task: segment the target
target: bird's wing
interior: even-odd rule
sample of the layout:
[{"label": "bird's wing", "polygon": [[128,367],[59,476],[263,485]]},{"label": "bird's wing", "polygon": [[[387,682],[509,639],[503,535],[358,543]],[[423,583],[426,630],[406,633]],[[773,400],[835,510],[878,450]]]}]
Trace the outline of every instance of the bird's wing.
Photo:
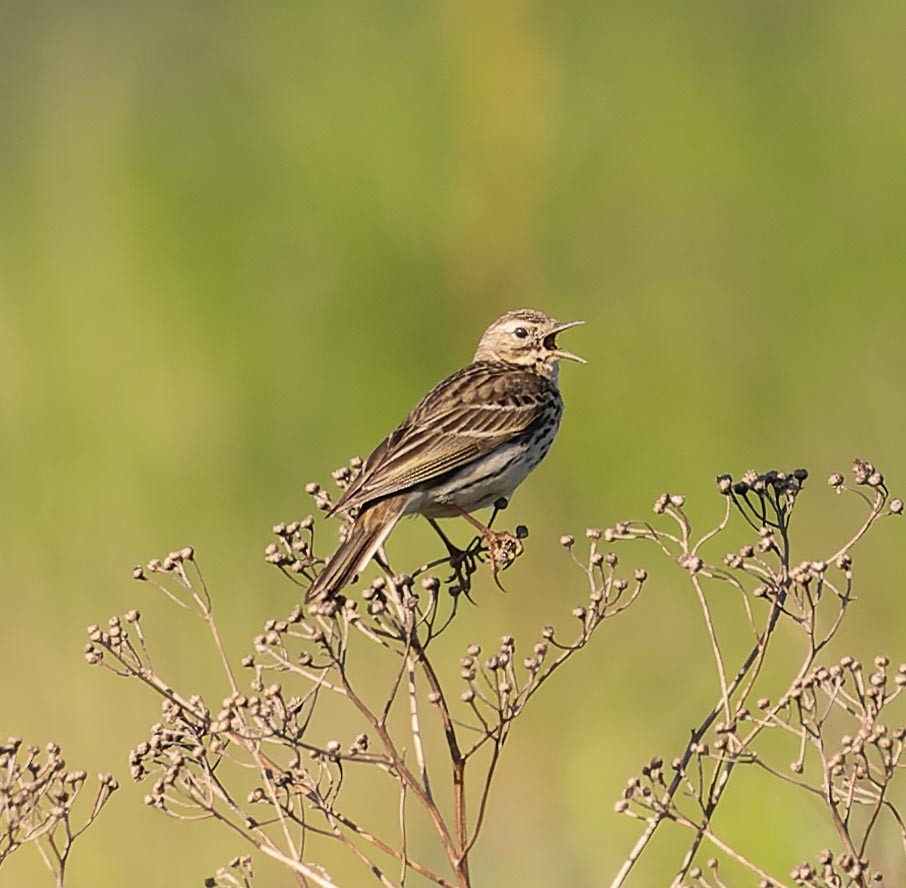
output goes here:
[{"label": "bird's wing", "polygon": [[502,444],[521,435],[543,416],[551,395],[550,381],[533,373],[516,371],[486,363],[474,363],[442,381],[416,406],[403,423],[378,446],[335,507],[335,511],[345,511],[437,478],[489,453]]}]

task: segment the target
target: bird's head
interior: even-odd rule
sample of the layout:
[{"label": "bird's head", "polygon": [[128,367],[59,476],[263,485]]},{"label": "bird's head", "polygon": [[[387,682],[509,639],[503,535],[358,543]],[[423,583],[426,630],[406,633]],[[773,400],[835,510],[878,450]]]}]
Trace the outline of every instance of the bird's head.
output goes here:
[{"label": "bird's head", "polygon": [[556,341],[557,334],[584,321],[560,322],[541,312],[530,309],[519,309],[505,314],[493,322],[483,334],[474,356],[473,361],[495,361],[523,369],[529,369],[549,377],[556,377],[560,358],[586,363],[584,359],[559,347]]}]

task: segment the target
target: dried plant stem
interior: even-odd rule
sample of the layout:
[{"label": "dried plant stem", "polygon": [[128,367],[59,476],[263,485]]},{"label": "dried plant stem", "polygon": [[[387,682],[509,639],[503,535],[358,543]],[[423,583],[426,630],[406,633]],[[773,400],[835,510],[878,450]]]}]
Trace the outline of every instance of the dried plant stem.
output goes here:
[{"label": "dried plant stem", "polygon": [[[674,881],[675,885],[681,882],[687,875],[703,838],[706,834],[715,811],[726,788],[736,763],[736,756],[731,752],[728,758],[716,773],[707,795],[707,800],[703,813],[701,822],[680,866]],[[788,541],[784,534],[784,545],[782,557],[783,567],[781,585],[776,601],[754,658],[750,652],[743,666],[752,669],[749,685],[753,686],[762,665],[769,641],[777,624],[786,596],[789,582],[788,575],[789,556]],[[741,678],[745,673],[741,670],[737,675],[733,690],[741,685]],[[727,721],[733,721],[727,705]],[[750,668],[745,666],[751,658]],[[725,694],[724,701],[729,699]]]},{"label": "dried plant stem", "polygon": [[[457,849],[450,835],[443,817],[437,806],[418,779],[407,766],[398,751],[384,723],[378,719],[352,688],[346,676],[343,675],[343,686],[347,697],[374,731],[380,740],[384,750],[391,762],[394,769],[408,789],[419,801],[427,812],[443,845],[446,854],[451,863],[458,861]],[[459,878],[459,884],[464,888],[468,888],[468,879],[460,864],[454,868]]]},{"label": "dried plant stem", "polygon": [[[162,718],[130,756],[131,775],[138,780],[155,775],[147,803],[178,821],[209,818],[287,868],[302,888],[334,888],[333,876],[307,858],[307,836],[334,840],[332,845],[364,866],[380,888],[405,888],[418,876],[441,888],[471,888],[471,852],[489,819],[491,792],[512,727],[535,695],[593,636],[603,623],[633,604],[649,574],[636,568],[634,585],[619,575],[617,553],[600,549],[601,542],[645,541],[682,569],[700,610],[713,656],[704,659],[720,691],[669,770],[655,757],[628,781],[615,809],[645,824],[610,886],[622,888],[663,823],[672,822],[692,835],[673,874],[673,885],[725,886],[716,859],[709,860],[710,877],[694,864],[707,846],[774,888],[784,885],[761,864],[714,832],[712,822],[736,771],[754,763],[759,779],[779,780],[822,799],[836,830],[837,855],[822,850],[816,866],[803,862],[791,872],[792,883],[805,888],[863,888],[881,876],[870,864],[870,837],[889,811],[906,848],[906,828],[890,785],[906,751],[906,728],[879,716],[906,688],[906,662],[894,673],[886,656],[876,656],[870,673],[852,656],[821,666],[818,657],[840,630],[854,597],[851,550],[883,516],[903,513],[902,501],[889,501],[882,477],[868,462],[856,460],[853,473],[869,514],[830,561],[792,561],[789,523],[808,472],[801,470],[718,478],[726,509],[716,527],[696,536],[681,495],[661,494],[653,507],[661,522],[636,521],[586,531],[587,556],[579,556],[572,534],[560,541],[583,574],[585,589],[568,636],[548,625],[526,650],[505,634],[489,653],[470,643],[456,664],[441,663],[431,645],[465,611],[459,606],[480,564],[490,559],[494,579],[521,552],[526,530],[494,537],[513,542],[510,559],[501,563],[485,533],[460,550],[444,536],[449,557],[427,562],[412,575],[394,574],[382,549],[374,560],[384,573],[351,596],[319,597],[266,624],[241,664],[251,677],[249,693],[241,690],[214,618],[211,599],[190,547],[134,571],[205,622],[230,692],[216,708],[169,685],[153,667],[137,610],[126,615],[133,637],[117,616],[109,620],[109,631],[90,626],[86,659],[152,689],[162,702]],[[274,525],[276,540],[265,549],[265,558],[293,581],[307,588],[326,561],[314,553],[314,519]],[[379,822],[399,824],[394,841],[378,837],[345,788],[363,769],[393,783],[395,808]],[[51,821],[37,819],[27,836],[46,839],[42,853],[62,885],[68,843],[80,833],[66,828],[53,836]],[[758,537],[717,564],[707,561],[708,551],[738,513]],[[784,661],[777,648],[797,653],[789,684],[774,700],[755,692],[776,675],[765,664]],[[345,709],[365,732],[344,740],[323,733],[336,729],[321,716],[328,698]],[[411,827],[420,817],[443,856],[438,872],[419,861]],[[220,888],[251,888],[251,858],[236,858],[209,883]],[[760,741],[770,731],[789,752],[788,774],[776,764],[771,746]],[[746,620],[745,641],[737,647],[724,629],[725,619]],[[714,597],[722,590],[743,601],[744,614],[733,604],[726,617]],[[344,490],[363,466],[355,461],[334,475]],[[308,485],[319,510],[330,511],[332,498],[317,485]],[[364,652],[370,680],[352,678]],[[425,572],[443,564],[452,571],[446,581]],[[846,489],[839,475],[829,481],[837,492]],[[436,717],[442,740],[427,729]],[[0,765],[10,753],[0,744]],[[448,779],[450,792],[434,793]]]},{"label": "dried plant stem", "polygon": [[454,870],[462,876],[468,885],[468,852],[470,845],[468,841],[465,778],[466,761],[461,751],[456,732],[444,692],[437,675],[420,642],[415,638],[412,642],[414,654],[424,673],[441,719],[450,759],[453,790],[456,854],[453,860]]},{"label": "dried plant stem", "polygon": [[[735,861],[760,877],[765,883],[773,888],[786,888],[785,882],[770,875],[764,870],[748,859],[718,837],[711,829],[701,830],[704,837],[713,845]],[[682,818],[676,818],[675,822],[679,825],[692,829],[698,833],[700,829],[699,825]],[[678,875],[673,882],[673,887],[681,884],[682,878]]]},{"label": "dried plant stem", "polygon": [[705,621],[714,657],[720,683],[725,718],[728,722],[732,720],[729,693],[721,651],[709,606],[700,582],[697,576],[693,575],[692,582],[698,596],[699,602]]},{"label": "dried plant stem", "polygon": [[[721,698],[693,732],[680,758],[681,764],[660,800],[660,806],[664,813],[648,818],[646,827],[624,861],[611,883],[611,888],[618,888],[623,885],[643,852],[666,817],[666,813],[672,800],[682,783],[682,775],[692,758],[694,747],[702,741],[723,710],[725,697],[722,693]],[[756,645],[750,650],[727,689],[727,697],[733,695],[748,674],[753,665],[762,660],[781,609],[776,603],[772,608],[767,626]]]},{"label": "dried plant stem", "polygon": [[287,856],[268,843],[263,843],[257,847],[261,852],[275,860],[291,871],[302,876],[321,888],[341,888],[329,878],[319,873],[314,869],[302,862]]}]

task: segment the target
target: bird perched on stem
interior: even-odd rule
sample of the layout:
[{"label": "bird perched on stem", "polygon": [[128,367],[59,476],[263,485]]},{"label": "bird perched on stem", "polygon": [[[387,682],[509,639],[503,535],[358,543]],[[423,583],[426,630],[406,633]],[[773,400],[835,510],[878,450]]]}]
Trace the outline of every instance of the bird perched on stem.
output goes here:
[{"label": "bird perched on stem", "polygon": [[562,323],[537,310],[521,309],[506,313],[491,324],[480,339],[472,363],[438,383],[371,455],[331,512],[355,515],[346,537],[308,590],[307,601],[321,600],[339,593],[370,561],[402,515],[423,514],[437,530],[436,518],[463,516],[479,529],[488,542],[492,560],[506,535],[493,532],[470,514],[506,499],[546,455],[557,432],[563,411],[558,378],[560,359],[586,361],[558,346],[557,334],[583,321]]}]

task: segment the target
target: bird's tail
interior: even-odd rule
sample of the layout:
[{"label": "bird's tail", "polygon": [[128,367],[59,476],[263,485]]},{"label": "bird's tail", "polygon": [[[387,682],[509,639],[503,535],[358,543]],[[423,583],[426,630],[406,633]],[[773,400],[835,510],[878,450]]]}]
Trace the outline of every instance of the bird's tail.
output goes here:
[{"label": "bird's tail", "polygon": [[346,539],[339,547],[310,587],[306,595],[306,602],[325,599],[341,592],[368,563],[385,540],[403,513],[407,500],[406,495],[398,495],[381,500],[363,510],[358,516],[349,531]]}]

